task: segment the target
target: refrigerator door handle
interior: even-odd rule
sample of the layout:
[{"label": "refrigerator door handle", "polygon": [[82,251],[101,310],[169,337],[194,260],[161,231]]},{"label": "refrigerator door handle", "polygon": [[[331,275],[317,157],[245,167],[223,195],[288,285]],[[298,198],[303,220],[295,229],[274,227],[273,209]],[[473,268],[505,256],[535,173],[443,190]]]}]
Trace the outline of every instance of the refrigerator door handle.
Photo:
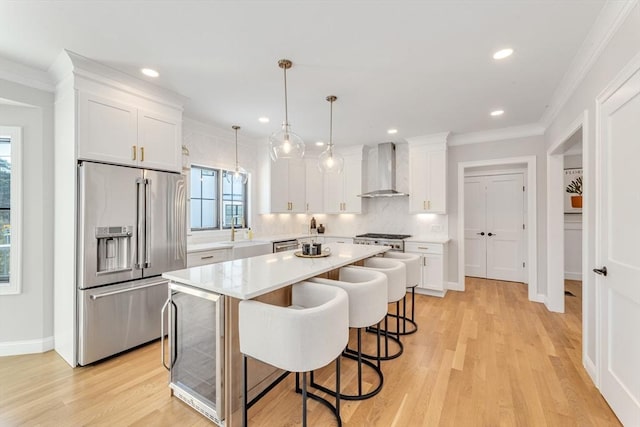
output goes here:
[{"label": "refrigerator door handle", "polygon": [[167,283],[167,280],[163,280],[156,282],[150,283],[143,285],[124,289],[96,294],[92,294],[89,298],[94,301],[101,298],[120,294],[135,291],[160,285]]},{"label": "refrigerator door handle", "polygon": [[145,179],[144,207],[145,217],[145,249],[144,264],[144,268],[150,268],[151,266],[150,253],[151,255],[151,218],[150,206],[151,192],[151,179]]},{"label": "refrigerator door handle", "polygon": [[136,184],[136,212],[137,210],[136,219],[137,223],[136,228],[136,242],[137,242],[135,250],[135,269],[142,269],[145,257],[146,240],[145,225],[144,223],[145,215],[142,211],[145,202],[141,203],[141,191],[145,191],[141,188],[144,187],[145,179],[141,178],[137,178],[135,182]]},{"label": "refrigerator door handle", "polygon": [[[166,364],[165,359],[165,346],[164,341],[165,337],[164,324],[165,315],[165,311],[167,307],[171,301],[171,296],[166,301],[162,307],[161,312],[161,336],[160,334],[161,357],[162,365],[170,372],[170,367]],[[169,337],[170,340],[170,334]]]}]

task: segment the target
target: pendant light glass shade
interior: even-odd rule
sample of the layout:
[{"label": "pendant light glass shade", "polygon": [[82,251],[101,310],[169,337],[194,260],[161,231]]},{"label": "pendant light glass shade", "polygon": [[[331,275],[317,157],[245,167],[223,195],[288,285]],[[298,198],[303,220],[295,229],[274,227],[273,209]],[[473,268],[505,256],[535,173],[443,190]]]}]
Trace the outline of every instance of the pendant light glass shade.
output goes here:
[{"label": "pendant light glass shade", "polygon": [[305,149],[305,145],[301,137],[290,131],[290,127],[288,124],[284,123],[281,130],[275,132],[269,137],[270,153],[271,158],[274,162],[279,159],[302,158],[304,155]]},{"label": "pendant light glass shade", "polygon": [[305,150],[305,144],[301,137],[291,131],[288,121],[288,112],[287,89],[286,70],[292,67],[292,62],[287,59],[281,59],[278,63],[279,67],[283,69],[284,73],[285,114],[285,119],[281,129],[273,133],[269,138],[270,157],[274,161],[280,159],[303,158]]},{"label": "pendant light glass shade", "polygon": [[331,95],[325,99],[330,102],[330,133],[329,142],[326,150],[321,153],[318,160],[318,165],[321,172],[328,173],[334,173],[338,174],[342,172],[344,167],[344,158],[339,154],[334,152],[334,148],[332,138],[332,111],[333,103],[338,97]]},{"label": "pendant light glass shade", "polygon": [[235,168],[232,174],[227,172],[226,176],[229,183],[246,184],[248,179],[248,175],[247,171],[243,168],[239,166],[238,157],[238,148],[237,133],[240,126],[235,125],[231,127],[235,130]]}]

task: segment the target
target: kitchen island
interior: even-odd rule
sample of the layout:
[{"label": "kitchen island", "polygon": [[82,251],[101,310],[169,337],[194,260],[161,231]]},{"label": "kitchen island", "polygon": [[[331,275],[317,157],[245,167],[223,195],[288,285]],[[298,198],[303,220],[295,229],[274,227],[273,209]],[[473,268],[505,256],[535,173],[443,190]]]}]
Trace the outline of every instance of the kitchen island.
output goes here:
[{"label": "kitchen island", "polygon": [[[241,426],[241,368],[242,360],[239,348],[238,325],[238,305],[240,300],[255,299],[273,304],[285,306],[290,304],[291,295],[290,288],[292,284],[317,276],[336,277],[335,271],[341,267],[358,262],[387,251],[389,247],[349,244],[324,245],[332,251],[329,256],[318,258],[302,258],[289,251],[201,266],[166,273],[162,276],[176,284],[223,296],[223,350],[219,353],[224,360],[218,362],[223,369],[222,411],[218,410],[226,426]],[[267,386],[281,371],[257,361],[251,360],[249,384],[249,398],[255,396]]]}]

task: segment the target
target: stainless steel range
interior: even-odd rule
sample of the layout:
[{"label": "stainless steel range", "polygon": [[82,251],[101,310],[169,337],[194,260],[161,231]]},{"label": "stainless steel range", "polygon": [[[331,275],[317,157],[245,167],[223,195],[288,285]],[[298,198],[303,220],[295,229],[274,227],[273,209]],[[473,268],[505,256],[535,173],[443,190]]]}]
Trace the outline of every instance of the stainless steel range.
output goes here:
[{"label": "stainless steel range", "polygon": [[408,235],[384,234],[372,233],[365,233],[367,234],[357,235],[354,239],[354,244],[378,245],[383,246],[390,246],[392,251],[404,252],[404,239],[412,236]]}]

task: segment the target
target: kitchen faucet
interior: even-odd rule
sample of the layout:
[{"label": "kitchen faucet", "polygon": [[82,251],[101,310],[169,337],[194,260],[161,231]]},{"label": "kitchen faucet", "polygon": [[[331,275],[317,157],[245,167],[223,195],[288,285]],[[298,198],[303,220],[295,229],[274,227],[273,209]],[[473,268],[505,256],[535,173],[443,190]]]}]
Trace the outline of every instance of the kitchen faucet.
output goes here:
[{"label": "kitchen faucet", "polygon": [[232,242],[235,241],[235,235],[236,231],[234,227],[235,221],[235,219],[240,218],[242,221],[241,228],[244,228],[244,216],[238,215],[231,217],[231,237],[230,239]]}]

